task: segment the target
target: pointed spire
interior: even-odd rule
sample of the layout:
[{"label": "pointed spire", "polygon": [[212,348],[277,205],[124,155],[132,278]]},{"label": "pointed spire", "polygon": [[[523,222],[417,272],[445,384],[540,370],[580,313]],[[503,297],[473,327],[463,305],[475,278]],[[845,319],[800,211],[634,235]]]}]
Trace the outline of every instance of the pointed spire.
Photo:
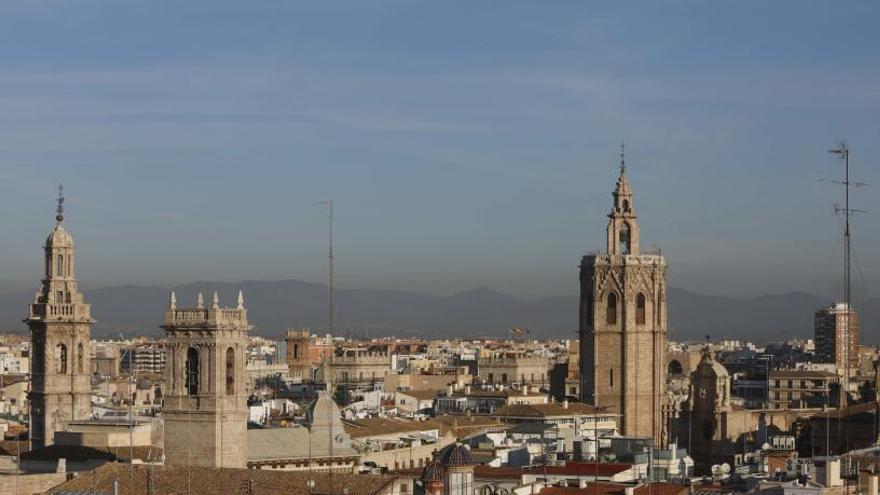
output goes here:
[{"label": "pointed spire", "polygon": [[218,291],[214,291],[212,298],[212,309],[219,309],[220,305],[219,300],[219,296],[217,292]]},{"label": "pointed spire", "polygon": [[197,309],[204,309],[204,297],[202,292],[199,292],[197,298]]},{"label": "pointed spire", "polygon": [[175,291],[172,290],[170,294],[169,303],[169,309],[173,310],[176,309],[176,296]]},{"label": "pointed spire", "polygon": [[64,217],[63,214],[63,205],[65,200],[63,192],[64,191],[63,184],[60,183],[58,186],[58,194],[56,214],[56,222],[61,223]]},{"label": "pointed spire", "polygon": [[244,309],[244,300],[243,293],[240,289],[238,292],[237,303],[237,308],[240,309]]}]

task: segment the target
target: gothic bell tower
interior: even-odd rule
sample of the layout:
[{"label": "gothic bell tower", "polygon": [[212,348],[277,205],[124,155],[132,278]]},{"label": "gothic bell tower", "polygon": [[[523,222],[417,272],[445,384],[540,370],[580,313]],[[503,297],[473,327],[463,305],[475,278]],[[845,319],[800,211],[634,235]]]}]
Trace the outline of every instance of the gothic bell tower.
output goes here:
[{"label": "gothic bell tower", "polygon": [[606,253],[583,256],[580,267],[580,332],[581,399],[585,402],[622,415],[619,424],[622,435],[653,438],[660,443],[665,433],[662,411],[666,393],[665,366],[666,342],[666,261],[659,253],[643,254],[640,250],[640,238],[632,191],[626,171],[624,156],[621,151],[620,173],[612,195],[613,201],[606,232]]},{"label": "gothic bell tower", "polygon": [[165,461],[166,465],[246,468],[247,395],[245,385],[245,368],[249,326],[242,292],[238,294],[237,307],[221,307],[218,294],[214,293],[210,307],[206,307],[201,292],[194,308],[178,308],[175,295],[172,291],[163,327],[167,341],[167,359],[165,369],[165,382],[168,386],[163,403]]},{"label": "gothic bell tower", "polygon": [[29,394],[31,447],[35,449],[53,444],[54,432],[63,430],[68,422],[91,417],[90,352],[90,328],[93,323],[90,313],[90,305],[85,303],[82,293],[78,291],[75,273],[75,258],[73,237],[63,227],[63,187],[59,186],[59,194],[55,228],[47,238],[44,248],[44,273],[40,288],[36,293],[25,320],[31,332],[32,370],[31,390]]}]

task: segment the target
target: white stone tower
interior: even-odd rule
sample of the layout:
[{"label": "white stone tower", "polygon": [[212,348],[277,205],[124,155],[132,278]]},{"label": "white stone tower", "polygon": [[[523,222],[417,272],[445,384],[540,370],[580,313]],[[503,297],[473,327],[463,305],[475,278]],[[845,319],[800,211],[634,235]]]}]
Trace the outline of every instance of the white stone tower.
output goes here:
[{"label": "white stone tower", "polygon": [[211,306],[206,309],[201,292],[195,308],[177,308],[175,295],[172,291],[163,327],[167,341],[167,359],[165,369],[165,382],[168,388],[163,403],[165,463],[169,465],[246,468],[246,439],[247,411],[245,385],[245,369],[248,329],[247,316],[242,293],[238,295],[237,308],[221,308],[218,295],[214,293]]},{"label": "white stone tower", "polygon": [[58,204],[55,228],[47,239],[44,248],[44,273],[40,289],[35,295],[25,320],[31,332],[32,372],[31,390],[28,396],[30,404],[30,435],[32,449],[54,444],[54,432],[63,430],[69,421],[89,418],[91,414],[90,357],[90,328],[93,322],[90,313],[90,305],[85,303],[83,296],[78,290],[75,274],[75,258],[73,237],[63,228],[63,187],[59,186]]},{"label": "white stone tower", "polygon": [[641,254],[639,246],[639,229],[632,194],[621,152],[621,170],[613,195],[613,207],[608,217],[606,254],[583,256],[580,269],[580,352],[583,401],[622,415],[620,428],[623,435],[653,438],[660,443],[665,430],[662,414],[666,386],[665,367],[666,340],[666,261],[660,254]]}]

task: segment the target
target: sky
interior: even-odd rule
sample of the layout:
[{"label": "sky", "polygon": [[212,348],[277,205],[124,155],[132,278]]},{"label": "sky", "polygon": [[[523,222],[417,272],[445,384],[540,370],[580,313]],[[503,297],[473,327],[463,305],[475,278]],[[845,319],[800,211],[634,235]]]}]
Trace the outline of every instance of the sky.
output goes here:
[{"label": "sky", "polygon": [[818,180],[842,178],[843,166],[825,151],[843,137],[850,141],[853,179],[875,185],[854,190],[852,207],[869,211],[852,219],[856,294],[877,295],[880,278],[880,171],[880,39],[878,2],[758,1],[577,2],[413,1],[173,1],[5,0],[0,5],[0,222],[3,226],[0,291],[28,292],[39,284],[43,241],[53,227],[57,183],[64,182],[67,197],[65,225],[76,239],[79,281],[84,288],[128,284],[169,286],[200,280],[326,280],[328,229],[327,208],[314,204],[332,198],[335,206],[336,282],[338,287],[406,289],[442,295],[483,285],[525,298],[577,293],[579,257],[602,248],[622,140],[640,224],[642,246],[662,246],[672,286],[718,295],[757,295],[801,290],[833,296],[840,293],[841,220],[832,208],[843,199],[842,188]]}]

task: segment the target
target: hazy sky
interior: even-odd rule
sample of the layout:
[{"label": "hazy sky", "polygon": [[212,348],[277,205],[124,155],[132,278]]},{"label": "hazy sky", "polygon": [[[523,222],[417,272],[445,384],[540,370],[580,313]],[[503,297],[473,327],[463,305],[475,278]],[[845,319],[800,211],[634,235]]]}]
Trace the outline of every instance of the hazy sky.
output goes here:
[{"label": "hazy sky", "polygon": [[169,285],[203,279],[221,280],[297,278],[321,282],[326,268],[326,212],[312,203],[333,197],[336,204],[337,284],[346,287],[404,288],[441,294],[482,285],[525,297],[577,292],[577,266],[582,253],[602,248],[620,141],[625,140],[644,246],[660,244],[670,263],[671,285],[716,294],[774,293],[797,290],[834,294],[841,255],[840,220],[831,213],[843,192],[816,179],[839,177],[843,167],[824,151],[842,136],[852,143],[854,177],[876,185],[854,192],[854,206],[871,212],[855,219],[855,257],[870,290],[880,282],[880,172],[880,5],[876,2],[517,2],[323,1],[317,2],[8,0],[0,3],[0,220],[3,225],[0,290],[28,291],[37,285],[43,241],[53,225],[55,185],[63,180],[68,192],[67,225],[77,241],[79,278],[85,287],[132,283]]}]

